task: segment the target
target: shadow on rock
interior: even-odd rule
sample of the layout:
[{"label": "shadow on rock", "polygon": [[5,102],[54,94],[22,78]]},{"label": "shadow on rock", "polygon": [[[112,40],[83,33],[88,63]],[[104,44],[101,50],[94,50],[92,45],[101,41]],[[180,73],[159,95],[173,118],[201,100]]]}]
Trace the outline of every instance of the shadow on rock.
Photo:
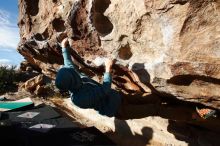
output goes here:
[{"label": "shadow on rock", "polygon": [[185,141],[188,145],[189,146],[195,146],[199,145],[204,146],[215,146],[219,145],[219,137],[220,137],[219,133],[213,132],[206,129],[202,128],[198,126],[191,125],[183,123],[170,120],[169,119],[169,124],[167,128],[168,131],[174,135],[176,139],[183,141]]},{"label": "shadow on rock", "polygon": [[[122,120],[117,120],[117,119],[113,122],[115,122],[115,133],[111,136],[115,139],[117,139],[119,145],[124,146],[132,145],[139,146],[145,146],[150,143],[150,139],[151,140],[153,136],[153,132],[152,128],[146,127],[142,128],[141,132],[143,133],[141,134],[139,134],[132,132],[129,126],[126,121]],[[123,132],[123,136],[122,134]]]}]

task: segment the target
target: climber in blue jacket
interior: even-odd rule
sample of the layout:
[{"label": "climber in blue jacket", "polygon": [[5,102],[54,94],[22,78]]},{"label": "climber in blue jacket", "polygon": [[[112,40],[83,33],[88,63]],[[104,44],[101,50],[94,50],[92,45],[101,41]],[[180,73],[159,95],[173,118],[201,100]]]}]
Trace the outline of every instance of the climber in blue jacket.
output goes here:
[{"label": "climber in blue jacket", "polygon": [[62,53],[64,61],[64,66],[58,71],[55,82],[56,86],[61,90],[68,91],[70,91],[71,95],[71,99],[73,103],[81,108],[92,108],[98,111],[100,114],[105,115],[110,117],[116,115],[118,110],[121,103],[121,97],[116,91],[111,89],[112,78],[111,75],[111,70],[113,62],[113,60],[109,59],[106,60],[105,65],[105,71],[104,76],[103,83],[101,84],[93,80],[87,76],[79,72],[77,68],[74,64],[71,58],[69,50],[69,42],[67,38],[63,40],[61,44],[62,48]]}]

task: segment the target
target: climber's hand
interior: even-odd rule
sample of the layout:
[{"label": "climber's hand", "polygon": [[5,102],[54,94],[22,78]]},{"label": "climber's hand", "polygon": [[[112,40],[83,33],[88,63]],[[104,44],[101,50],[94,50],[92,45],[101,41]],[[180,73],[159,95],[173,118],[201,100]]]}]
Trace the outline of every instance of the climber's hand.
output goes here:
[{"label": "climber's hand", "polygon": [[64,48],[65,48],[69,45],[69,41],[68,38],[65,38],[61,43],[61,47]]},{"label": "climber's hand", "polygon": [[105,72],[109,72],[110,73],[112,69],[112,65],[114,64],[114,59],[112,59],[108,58],[107,60],[106,58],[105,65]]}]

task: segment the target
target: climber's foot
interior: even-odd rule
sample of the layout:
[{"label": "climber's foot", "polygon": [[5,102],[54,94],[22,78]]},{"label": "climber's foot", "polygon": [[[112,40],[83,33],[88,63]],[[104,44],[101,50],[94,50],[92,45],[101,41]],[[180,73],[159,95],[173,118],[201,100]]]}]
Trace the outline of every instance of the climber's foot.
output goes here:
[{"label": "climber's foot", "polygon": [[215,116],[216,112],[216,111],[212,109],[206,108],[202,108],[200,109],[196,107],[196,111],[199,116],[204,119],[207,119],[211,117],[215,117],[216,115]]}]

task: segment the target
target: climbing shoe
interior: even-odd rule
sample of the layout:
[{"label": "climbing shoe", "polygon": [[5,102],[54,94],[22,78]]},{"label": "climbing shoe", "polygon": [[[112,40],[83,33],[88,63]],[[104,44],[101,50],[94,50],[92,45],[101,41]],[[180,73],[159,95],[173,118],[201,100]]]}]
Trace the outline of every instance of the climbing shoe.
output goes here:
[{"label": "climbing shoe", "polygon": [[203,108],[199,109],[200,108],[196,107],[196,111],[201,118],[206,119],[210,118],[211,117],[216,117],[216,111],[212,109],[207,108]]}]

